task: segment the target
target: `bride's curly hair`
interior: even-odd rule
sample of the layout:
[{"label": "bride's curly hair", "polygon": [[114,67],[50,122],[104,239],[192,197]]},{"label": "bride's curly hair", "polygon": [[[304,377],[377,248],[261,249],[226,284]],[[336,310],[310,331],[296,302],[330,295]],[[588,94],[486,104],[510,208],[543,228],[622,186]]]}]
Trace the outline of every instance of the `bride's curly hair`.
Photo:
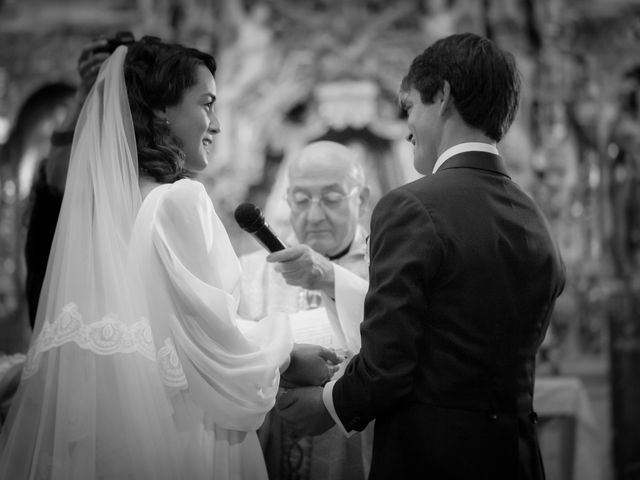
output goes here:
[{"label": "bride's curly hair", "polygon": [[199,66],[204,66],[215,76],[216,64],[213,56],[195,49],[176,44],[165,43],[156,37],[146,36],[130,45],[125,59],[124,72],[130,108],[134,126],[138,155],[138,167],[157,181],[163,183],[171,183],[182,178],[193,176],[193,173],[185,169],[185,154],[180,140],[172,134],[167,123],[158,118],[154,111],[177,105],[182,99],[185,90],[197,83],[197,70]]}]

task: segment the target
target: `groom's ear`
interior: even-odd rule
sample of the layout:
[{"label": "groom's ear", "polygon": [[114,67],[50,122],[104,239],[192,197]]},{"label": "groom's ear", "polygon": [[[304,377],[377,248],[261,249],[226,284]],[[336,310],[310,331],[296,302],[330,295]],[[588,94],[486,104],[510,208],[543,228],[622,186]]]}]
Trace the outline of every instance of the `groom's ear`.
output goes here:
[{"label": "groom's ear", "polygon": [[440,102],[439,115],[443,116],[447,114],[448,110],[452,105],[451,87],[449,82],[446,80],[444,80],[442,90],[440,97]]}]

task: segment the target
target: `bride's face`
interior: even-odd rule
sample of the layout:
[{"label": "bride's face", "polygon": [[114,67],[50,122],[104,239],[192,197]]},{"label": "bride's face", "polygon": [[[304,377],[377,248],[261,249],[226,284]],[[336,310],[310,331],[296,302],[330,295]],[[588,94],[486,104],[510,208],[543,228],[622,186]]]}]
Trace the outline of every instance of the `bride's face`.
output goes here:
[{"label": "bride's face", "polygon": [[182,99],[178,104],[165,109],[167,119],[169,123],[169,127],[173,134],[181,140],[183,149],[186,156],[185,168],[190,171],[201,171],[206,167],[214,135],[220,132],[220,126],[214,107],[216,96],[216,85],[212,74],[205,66],[199,66],[197,72],[197,83],[186,90],[183,95]]}]

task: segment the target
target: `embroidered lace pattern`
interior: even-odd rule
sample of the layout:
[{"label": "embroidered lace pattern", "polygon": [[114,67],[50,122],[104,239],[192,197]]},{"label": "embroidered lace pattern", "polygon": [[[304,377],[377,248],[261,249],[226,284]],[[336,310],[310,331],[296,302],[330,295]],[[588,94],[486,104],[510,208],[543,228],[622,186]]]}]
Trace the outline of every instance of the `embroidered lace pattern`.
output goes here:
[{"label": "embroidered lace pattern", "polygon": [[163,383],[168,387],[179,389],[183,389],[187,388],[187,381],[174,345],[171,339],[167,338],[164,342],[164,345],[158,350],[157,357],[159,368]]},{"label": "embroidered lace pattern", "polygon": [[75,303],[68,303],[53,322],[46,320],[41,331],[36,340],[29,349],[22,374],[24,379],[30,377],[37,371],[41,355],[45,352],[70,342],[76,343],[79,347],[100,355],[110,355],[118,353],[137,353],[152,361],[157,361],[163,381],[168,387],[177,388],[186,388],[187,384],[185,376],[173,342],[167,338],[163,346],[157,353],[157,357],[149,322],[144,318],[131,324],[122,321],[113,314],[105,315],[101,320],[85,325],[78,307]]}]

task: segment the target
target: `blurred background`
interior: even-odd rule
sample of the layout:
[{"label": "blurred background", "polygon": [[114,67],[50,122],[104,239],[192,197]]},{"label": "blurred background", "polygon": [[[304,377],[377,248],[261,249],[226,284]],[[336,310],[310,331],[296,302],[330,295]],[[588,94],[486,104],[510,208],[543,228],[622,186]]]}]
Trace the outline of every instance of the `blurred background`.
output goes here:
[{"label": "blurred background", "polygon": [[640,0],[39,0],[0,0],[0,360],[0,377],[27,348],[30,334],[24,293],[25,271],[23,252],[29,193],[39,163],[47,154],[50,134],[61,120],[78,82],[76,67],[81,48],[92,38],[125,30],[180,42],[213,53],[217,60],[218,110],[222,126],[208,169],[200,175],[240,255],[260,247],[232,221],[236,205],[249,200],[264,209],[268,221],[281,236],[286,236],[288,211],[282,198],[286,163],[305,143],[322,138],[342,142],[355,150],[365,164],[374,202],[389,189],[416,178],[405,123],[395,95],[413,57],[438,38],[464,30],[486,35],[515,54],[525,87],[516,123],[499,147],[515,180],[536,199],[548,217],[568,266],[568,284],[558,304],[539,359],[536,404],[540,417],[541,442],[549,479],[640,479]]}]

